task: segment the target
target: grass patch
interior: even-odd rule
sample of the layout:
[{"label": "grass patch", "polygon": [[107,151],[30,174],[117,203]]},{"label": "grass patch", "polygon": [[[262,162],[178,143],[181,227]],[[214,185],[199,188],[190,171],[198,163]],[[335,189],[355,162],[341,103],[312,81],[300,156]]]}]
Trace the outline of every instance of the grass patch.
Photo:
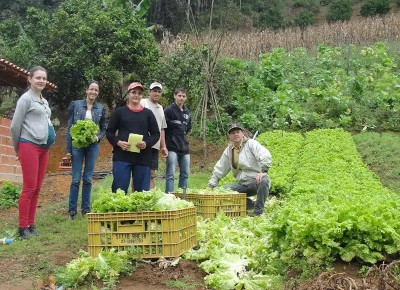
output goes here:
[{"label": "grass patch", "polygon": [[364,161],[368,166],[370,170],[374,171],[380,178],[382,184],[397,193],[400,193],[400,158],[397,157],[400,156],[400,134],[396,133],[384,133],[366,132],[353,136],[359,152]]},{"label": "grass patch", "polygon": [[168,280],[164,282],[167,287],[181,289],[194,289],[199,286],[202,286],[198,283],[196,283],[189,278],[191,277],[185,276],[183,280]]}]

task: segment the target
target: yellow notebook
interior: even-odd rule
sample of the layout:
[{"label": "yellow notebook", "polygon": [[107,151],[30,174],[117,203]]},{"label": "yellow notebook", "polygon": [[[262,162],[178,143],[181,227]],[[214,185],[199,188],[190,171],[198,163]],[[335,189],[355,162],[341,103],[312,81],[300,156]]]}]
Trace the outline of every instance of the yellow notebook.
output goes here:
[{"label": "yellow notebook", "polygon": [[140,152],[140,149],[136,147],[136,144],[142,141],[143,139],[143,135],[136,134],[130,133],[129,135],[128,142],[130,145],[130,147],[128,151],[138,153]]}]

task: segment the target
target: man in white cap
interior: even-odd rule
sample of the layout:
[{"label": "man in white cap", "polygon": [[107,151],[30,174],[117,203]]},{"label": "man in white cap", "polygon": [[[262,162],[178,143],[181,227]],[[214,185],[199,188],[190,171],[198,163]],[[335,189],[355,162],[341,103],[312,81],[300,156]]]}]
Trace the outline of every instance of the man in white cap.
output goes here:
[{"label": "man in white cap", "polygon": [[255,204],[252,204],[249,199],[247,205],[255,206],[252,216],[260,216],[264,211],[265,202],[268,196],[271,182],[267,173],[272,164],[272,157],[268,149],[261,145],[258,141],[245,137],[243,127],[238,124],[231,124],[228,131],[230,143],[214,167],[211,179],[209,181],[209,187],[212,188],[216,187],[221,179],[231,171],[237,183],[233,184],[227,184],[223,187],[229,188],[238,192],[245,193],[249,196],[258,195]]},{"label": "man in white cap", "polygon": [[150,189],[153,189],[155,185],[154,184],[155,171],[158,170],[158,166],[159,152],[160,150],[163,157],[168,157],[168,152],[165,141],[165,134],[164,129],[167,128],[167,124],[165,118],[163,107],[159,102],[162,95],[162,85],[157,82],[152,82],[149,87],[149,97],[141,100],[141,105],[151,110],[156,118],[157,122],[160,132],[160,138],[156,144],[152,148],[151,176],[150,183]]}]

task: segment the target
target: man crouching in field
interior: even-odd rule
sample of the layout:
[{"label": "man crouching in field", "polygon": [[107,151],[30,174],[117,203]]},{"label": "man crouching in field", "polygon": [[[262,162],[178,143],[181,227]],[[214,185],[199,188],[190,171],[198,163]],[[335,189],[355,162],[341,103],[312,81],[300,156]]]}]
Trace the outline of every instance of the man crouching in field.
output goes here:
[{"label": "man crouching in field", "polygon": [[213,188],[217,186],[220,180],[232,170],[233,175],[238,183],[224,185],[225,188],[229,188],[240,193],[246,193],[248,196],[257,195],[252,216],[260,216],[264,211],[265,202],[268,196],[271,182],[267,173],[272,164],[272,157],[269,151],[258,142],[252,139],[248,139],[244,134],[244,129],[238,124],[232,124],[229,128],[228,132],[231,143],[227,147],[214,167],[211,179],[209,181],[209,187]]}]

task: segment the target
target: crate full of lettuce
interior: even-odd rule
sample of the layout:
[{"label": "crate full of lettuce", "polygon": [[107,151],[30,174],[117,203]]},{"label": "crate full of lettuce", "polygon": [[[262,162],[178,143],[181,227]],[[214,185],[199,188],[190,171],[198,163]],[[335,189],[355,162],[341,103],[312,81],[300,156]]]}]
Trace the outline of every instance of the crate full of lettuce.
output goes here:
[{"label": "crate full of lettuce", "polygon": [[[241,193],[220,187],[212,189],[186,189],[186,200],[192,202],[196,206],[197,210],[197,214],[201,216],[206,219],[214,219],[218,213],[223,213],[229,217],[237,217],[246,215],[246,193]],[[180,189],[180,191],[174,193],[174,195],[180,198],[185,198],[183,193]]]},{"label": "crate full of lettuce", "polygon": [[115,194],[109,190],[101,189],[92,207],[93,213],[88,214],[89,252],[91,256],[96,256],[102,250],[108,250],[112,248],[118,250],[128,250],[134,253],[140,258],[178,257],[197,244],[197,234],[196,209],[192,203],[175,197],[174,195],[166,194],[160,190],[154,190],[146,192],[135,192],[127,195],[119,189]]}]

